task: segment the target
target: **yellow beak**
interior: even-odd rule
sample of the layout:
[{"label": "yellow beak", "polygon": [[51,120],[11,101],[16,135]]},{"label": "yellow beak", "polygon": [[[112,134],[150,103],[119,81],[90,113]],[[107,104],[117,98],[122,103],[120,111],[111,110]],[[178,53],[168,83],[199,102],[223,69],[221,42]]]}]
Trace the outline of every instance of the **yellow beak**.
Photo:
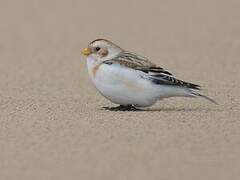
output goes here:
[{"label": "yellow beak", "polygon": [[90,48],[84,48],[81,53],[86,56],[90,55],[92,53]]}]

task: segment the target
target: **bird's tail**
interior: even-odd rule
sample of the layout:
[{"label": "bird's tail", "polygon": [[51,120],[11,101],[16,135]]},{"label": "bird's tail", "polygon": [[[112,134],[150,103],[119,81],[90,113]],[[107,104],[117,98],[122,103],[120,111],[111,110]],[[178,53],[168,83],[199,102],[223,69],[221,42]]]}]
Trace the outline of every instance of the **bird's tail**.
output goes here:
[{"label": "bird's tail", "polygon": [[200,97],[205,99],[217,105],[219,104],[214,100],[211,98],[201,94],[191,89],[189,89],[190,92],[193,97]]}]

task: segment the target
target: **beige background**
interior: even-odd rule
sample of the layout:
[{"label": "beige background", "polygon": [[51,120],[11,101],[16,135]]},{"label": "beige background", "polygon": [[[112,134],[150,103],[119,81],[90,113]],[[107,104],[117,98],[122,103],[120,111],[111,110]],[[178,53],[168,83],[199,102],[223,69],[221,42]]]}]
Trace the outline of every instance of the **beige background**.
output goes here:
[{"label": "beige background", "polygon": [[[240,178],[240,95],[240,0],[226,0],[174,0],[148,1],[130,0],[107,1],[53,0],[23,0],[19,1],[1,0],[0,5],[0,180],[55,180],[89,179],[118,180],[127,179],[131,180],[150,179],[175,180],[236,180]],[[156,103],[149,111],[139,112],[107,112],[100,107],[113,105],[96,92],[88,78],[85,59],[80,54],[80,50],[93,40],[100,37],[110,39],[124,48],[147,56],[154,62],[173,72],[177,77],[203,85],[205,94],[217,100],[220,105],[216,106],[201,99],[191,99],[181,98],[169,99]]]}]

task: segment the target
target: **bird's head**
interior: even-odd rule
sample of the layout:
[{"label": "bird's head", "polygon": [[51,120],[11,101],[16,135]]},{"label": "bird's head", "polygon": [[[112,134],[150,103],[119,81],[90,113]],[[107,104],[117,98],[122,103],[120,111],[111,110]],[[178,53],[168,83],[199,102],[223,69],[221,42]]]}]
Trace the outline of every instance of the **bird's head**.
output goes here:
[{"label": "bird's head", "polygon": [[114,58],[119,55],[123,51],[120,47],[109,41],[104,39],[97,39],[93,41],[88,45],[88,47],[82,50],[82,54],[88,57],[88,56],[93,58],[99,61],[109,60],[110,59]]}]

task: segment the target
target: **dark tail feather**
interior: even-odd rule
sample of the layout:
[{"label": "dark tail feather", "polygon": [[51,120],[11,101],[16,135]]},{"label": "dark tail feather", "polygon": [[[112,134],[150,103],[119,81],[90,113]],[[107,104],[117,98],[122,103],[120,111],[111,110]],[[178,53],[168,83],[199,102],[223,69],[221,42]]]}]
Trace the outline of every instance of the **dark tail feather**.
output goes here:
[{"label": "dark tail feather", "polygon": [[206,96],[198,93],[196,92],[191,91],[191,94],[197,97],[201,97],[217,105],[219,104],[214,100],[213,99]]}]

